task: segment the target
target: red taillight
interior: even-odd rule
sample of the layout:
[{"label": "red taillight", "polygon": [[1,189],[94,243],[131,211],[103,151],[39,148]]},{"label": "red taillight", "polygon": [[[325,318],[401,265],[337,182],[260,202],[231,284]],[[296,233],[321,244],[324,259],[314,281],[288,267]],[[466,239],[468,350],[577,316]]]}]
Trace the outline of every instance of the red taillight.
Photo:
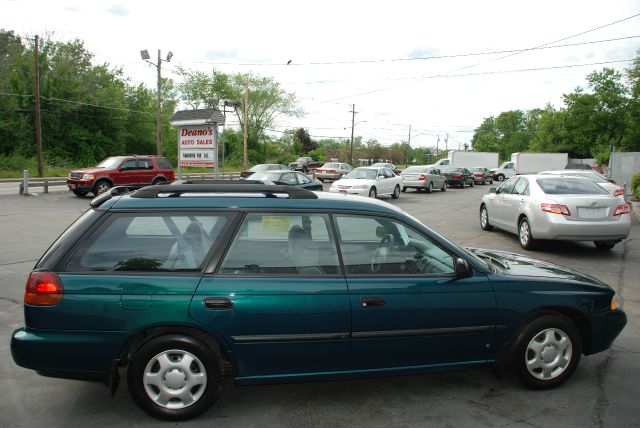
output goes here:
[{"label": "red taillight", "polygon": [[326,173],[336,173],[336,170],[325,170]]},{"label": "red taillight", "polygon": [[566,216],[570,216],[571,215],[569,210],[567,206],[559,204],[557,204],[542,203],[541,208],[543,212],[547,212],[555,214],[562,214]]},{"label": "red taillight", "polygon": [[474,173],[474,176],[478,177],[482,177],[484,175],[481,173]]},{"label": "red taillight", "polygon": [[452,178],[455,179],[460,179],[463,177],[460,175],[452,175]]},{"label": "red taillight", "polygon": [[420,181],[424,181],[426,178],[426,176],[424,175],[419,175],[421,176],[417,179]]},{"label": "red taillight", "polygon": [[624,205],[620,205],[616,207],[616,209],[614,213],[614,216],[618,216],[624,214],[630,214],[630,209],[629,205],[625,204]]},{"label": "red taillight", "polygon": [[52,306],[57,304],[62,300],[64,292],[62,284],[59,278],[55,273],[49,272],[31,272],[26,285],[26,289],[24,297],[24,303],[29,305],[40,306]]},{"label": "red taillight", "polygon": [[614,196],[623,196],[624,194],[624,190],[620,188],[614,191]]}]

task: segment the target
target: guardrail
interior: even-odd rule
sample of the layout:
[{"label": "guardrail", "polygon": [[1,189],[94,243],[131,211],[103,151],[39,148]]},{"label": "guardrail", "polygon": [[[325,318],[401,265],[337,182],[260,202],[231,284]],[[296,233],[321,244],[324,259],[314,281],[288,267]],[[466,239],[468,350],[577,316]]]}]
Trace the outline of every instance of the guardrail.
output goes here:
[{"label": "guardrail", "polygon": [[[44,193],[48,193],[49,189],[49,186],[57,186],[66,185],[66,180],[43,180],[41,181],[29,181],[27,185],[27,195],[29,189],[33,187],[44,187]],[[19,194],[21,195],[25,194],[25,183],[20,181],[19,190]]]}]

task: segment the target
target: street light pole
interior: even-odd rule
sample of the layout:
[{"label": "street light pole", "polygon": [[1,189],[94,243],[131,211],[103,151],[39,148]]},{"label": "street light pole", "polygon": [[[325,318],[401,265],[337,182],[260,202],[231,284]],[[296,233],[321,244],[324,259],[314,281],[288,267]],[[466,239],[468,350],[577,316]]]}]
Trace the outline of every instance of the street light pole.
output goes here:
[{"label": "street light pole", "polygon": [[141,59],[155,66],[157,71],[157,97],[156,132],[156,147],[157,155],[162,155],[162,141],[161,118],[161,107],[162,103],[161,94],[161,67],[162,61],[169,62],[174,54],[170,51],[169,51],[164,61],[161,56],[161,50],[158,49],[157,63],[150,61],[150,56],[148,50],[140,50]]},{"label": "street light pole", "polygon": [[353,148],[354,136],[355,118],[355,114],[357,113],[355,110],[355,104],[353,104],[352,107],[352,122],[351,135],[350,146],[349,163],[352,167],[353,165]]}]

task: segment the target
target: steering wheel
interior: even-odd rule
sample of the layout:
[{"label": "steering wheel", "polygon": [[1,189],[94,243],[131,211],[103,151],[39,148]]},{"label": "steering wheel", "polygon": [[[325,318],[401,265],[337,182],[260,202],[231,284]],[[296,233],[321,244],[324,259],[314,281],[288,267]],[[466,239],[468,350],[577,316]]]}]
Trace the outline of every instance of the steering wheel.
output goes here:
[{"label": "steering wheel", "polygon": [[389,252],[393,247],[395,242],[395,237],[391,234],[386,234],[381,240],[373,255],[371,262],[371,271],[374,273],[378,273],[382,268],[386,260],[387,256]]}]

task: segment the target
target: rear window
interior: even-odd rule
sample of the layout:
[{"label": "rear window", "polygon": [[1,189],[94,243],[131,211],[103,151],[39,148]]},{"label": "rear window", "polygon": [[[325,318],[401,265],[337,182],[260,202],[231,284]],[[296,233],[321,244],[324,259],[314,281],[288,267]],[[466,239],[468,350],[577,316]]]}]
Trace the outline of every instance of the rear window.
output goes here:
[{"label": "rear window", "polygon": [[565,177],[559,177],[557,178],[539,178],[536,181],[544,193],[553,195],[574,194],[608,194],[608,192],[604,190],[599,186],[591,181],[584,179]]},{"label": "rear window", "polygon": [[324,165],[323,164],[323,168],[340,168],[340,164],[338,163],[328,163]]},{"label": "rear window", "polygon": [[427,171],[427,168],[425,167],[415,166],[407,168],[402,172],[407,173],[423,173]]},{"label": "rear window", "polygon": [[167,159],[163,158],[157,158],[157,161],[159,169],[170,170],[174,169],[173,168],[172,165]]}]

